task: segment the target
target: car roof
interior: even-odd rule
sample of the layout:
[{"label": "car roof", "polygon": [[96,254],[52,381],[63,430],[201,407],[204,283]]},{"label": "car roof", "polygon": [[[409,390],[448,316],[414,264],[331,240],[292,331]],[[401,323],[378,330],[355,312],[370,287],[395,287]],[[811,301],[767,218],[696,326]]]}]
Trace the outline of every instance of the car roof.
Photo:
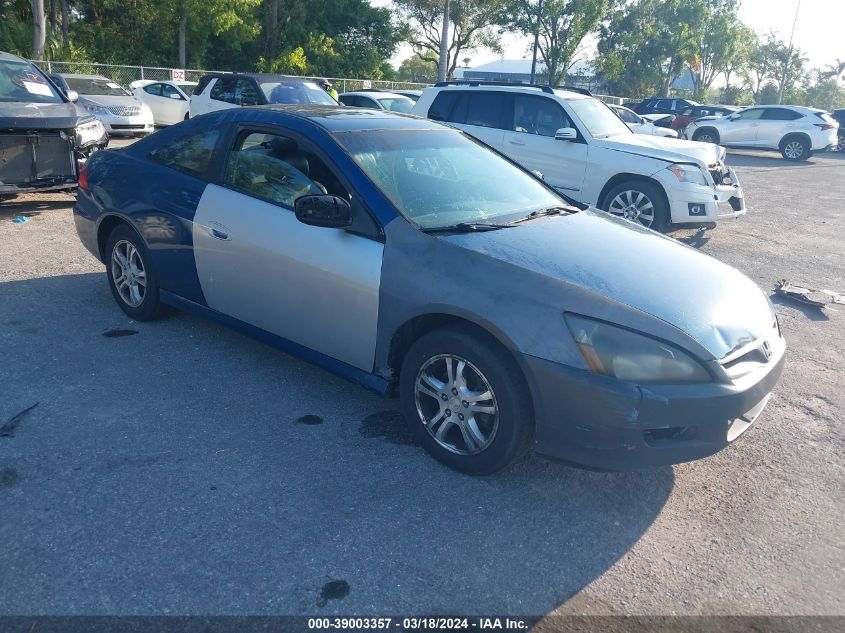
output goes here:
[{"label": "car roof", "polygon": [[514,84],[512,85],[504,85],[491,83],[487,85],[480,81],[467,84],[458,84],[443,86],[434,86],[434,89],[446,91],[458,90],[481,90],[522,93],[527,92],[540,95],[547,94],[559,97],[565,99],[588,99],[593,97],[576,92],[558,88],[554,88],[551,93],[538,86]]},{"label": "car roof", "polygon": [[362,91],[350,91],[342,93],[338,96],[354,95],[352,96],[366,96],[378,99],[379,98],[391,98],[408,99],[407,96],[397,93],[386,91],[370,91],[364,90]]},{"label": "car roof", "polygon": [[23,62],[28,64],[32,64],[27,60],[11,53],[0,51],[0,61],[10,61]]},{"label": "car roof", "polygon": [[92,74],[84,74],[62,73],[53,73],[56,75],[63,78],[80,79],[99,79],[109,81],[116,83],[112,80],[104,76]]},{"label": "car roof", "polygon": [[235,72],[231,73],[223,72],[211,72],[203,75],[203,78],[207,77],[222,78],[251,78],[261,82],[285,81],[293,83],[302,83],[309,82],[316,83],[316,81],[307,77],[292,76],[279,74],[257,73],[247,73]]},{"label": "car roof", "polygon": [[230,117],[239,121],[246,121],[284,124],[286,121],[305,120],[331,133],[365,130],[448,130],[453,129],[428,119],[412,115],[384,110],[359,108],[337,105],[270,104],[266,105],[222,110],[201,116],[206,117]]}]

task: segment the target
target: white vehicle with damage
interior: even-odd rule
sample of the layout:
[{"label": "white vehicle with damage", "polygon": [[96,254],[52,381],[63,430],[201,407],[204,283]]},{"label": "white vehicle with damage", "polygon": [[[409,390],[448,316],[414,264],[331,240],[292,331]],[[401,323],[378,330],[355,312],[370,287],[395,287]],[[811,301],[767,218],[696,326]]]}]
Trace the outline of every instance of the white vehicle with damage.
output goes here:
[{"label": "white vehicle with damage", "polygon": [[424,90],[412,113],[448,123],[463,130],[531,170],[542,173],[546,183],[570,197],[659,231],[671,224],[708,223],[746,214],[743,192],[734,172],[724,164],[725,148],[711,144],[635,134],[602,102],[586,95],[545,86],[507,85],[470,81],[442,82]]}]

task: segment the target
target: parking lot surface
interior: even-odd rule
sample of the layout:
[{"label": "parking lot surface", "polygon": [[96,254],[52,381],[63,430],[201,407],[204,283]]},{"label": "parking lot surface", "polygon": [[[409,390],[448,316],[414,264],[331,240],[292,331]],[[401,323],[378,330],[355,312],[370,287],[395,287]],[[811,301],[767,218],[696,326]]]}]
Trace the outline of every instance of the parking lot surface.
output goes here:
[{"label": "parking lot surface", "polygon": [[[469,478],[446,469],[415,446],[400,424],[397,404],[214,323],[181,314],[156,323],[131,323],[112,300],[102,266],[83,249],[73,229],[70,194],[24,195],[0,204],[0,614],[549,614],[845,614],[845,458],[845,314],[774,300],[789,347],[786,369],[766,411],[740,441],[708,460],[636,473],[593,473],[532,457],[490,478]],[[790,164],[774,154],[739,152],[728,155],[745,187],[749,215],[708,230],[680,230],[674,236],[738,268],[769,292],[778,279],[845,292],[845,155],[818,155],[806,163]],[[660,284],[661,272],[643,261],[642,274]]]}]

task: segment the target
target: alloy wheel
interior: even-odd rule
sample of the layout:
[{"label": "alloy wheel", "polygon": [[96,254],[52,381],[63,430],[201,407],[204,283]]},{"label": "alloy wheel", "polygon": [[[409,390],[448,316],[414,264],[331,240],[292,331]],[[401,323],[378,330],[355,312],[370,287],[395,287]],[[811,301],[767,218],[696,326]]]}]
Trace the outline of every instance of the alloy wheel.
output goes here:
[{"label": "alloy wheel", "polygon": [[433,439],[442,447],[451,452],[462,455],[479,454],[492,443],[499,426],[499,410],[493,390],[488,380],[476,366],[462,357],[449,354],[441,354],[431,358],[420,368],[415,381],[415,403],[419,419]]},{"label": "alloy wheel", "polygon": [[147,284],[145,267],[140,254],[134,245],[126,240],[119,240],[113,247],[111,261],[111,268],[113,283],[122,300],[129,306],[134,308],[140,306],[145,297]]},{"label": "alloy wheel", "polygon": [[698,135],[695,140],[699,142],[708,143],[716,143],[712,135],[708,133],[703,133]]},{"label": "alloy wheel", "polygon": [[640,222],[644,226],[649,227],[653,224],[655,217],[655,211],[654,206],[651,200],[645,193],[635,190],[625,190],[615,196],[608,207],[608,211],[612,214],[622,217],[626,219]]},{"label": "alloy wheel", "polygon": [[797,159],[801,158],[804,153],[804,147],[802,141],[795,140],[791,141],[784,146],[784,153],[788,158],[793,159]]},{"label": "alloy wheel", "polygon": [[842,152],[845,151],[845,135],[841,135],[843,136],[838,136],[836,147],[836,151]]}]

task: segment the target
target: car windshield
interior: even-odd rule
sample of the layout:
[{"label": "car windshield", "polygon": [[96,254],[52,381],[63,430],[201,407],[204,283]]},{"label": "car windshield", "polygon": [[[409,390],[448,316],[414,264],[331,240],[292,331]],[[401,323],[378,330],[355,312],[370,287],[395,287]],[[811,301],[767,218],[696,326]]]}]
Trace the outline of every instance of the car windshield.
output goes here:
[{"label": "car windshield", "polygon": [[625,134],[632,134],[631,130],[625,124],[612,110],[599,100],[591,98],[568,99],[567,103],[589,132],[593,138],[605,138],[611,136]]},{"label": "car windshield", "polygon": [[414,105],[413,100],[403,97],[401,98],[379,98],[378,100],[381,105],[387,110],[404,113],[410,113]]},{"label": "car windshield", "polygon": [[261,89],[270,103],[281,104],[309,104],[338,105],[330,95],[317,84],[309,81],[291,82],[265,82],[260,84]]},{"label": "car windshield", "polygon": [[456,130],[430,130],[369,130],[338,133],[336,137],[362,169],[393,203],[403,216],[422,229],[437,229],[464,223],[485,223],[516,219],[532,212],[566,204],[563,200],[529,174],[495,153]]},{"label": "car windshield", "polygon": [[34,66],[25,62],[7,61],[0,61],[0,102],[54,103],[63,103],[63,100],[55,89]]},{"label": "car windshield", "polygon": [[75,91],[81,95],[112,96],[126,96],[130,94],[118,84],[105,78],[82,78],[64,77],[69,89]]}]

